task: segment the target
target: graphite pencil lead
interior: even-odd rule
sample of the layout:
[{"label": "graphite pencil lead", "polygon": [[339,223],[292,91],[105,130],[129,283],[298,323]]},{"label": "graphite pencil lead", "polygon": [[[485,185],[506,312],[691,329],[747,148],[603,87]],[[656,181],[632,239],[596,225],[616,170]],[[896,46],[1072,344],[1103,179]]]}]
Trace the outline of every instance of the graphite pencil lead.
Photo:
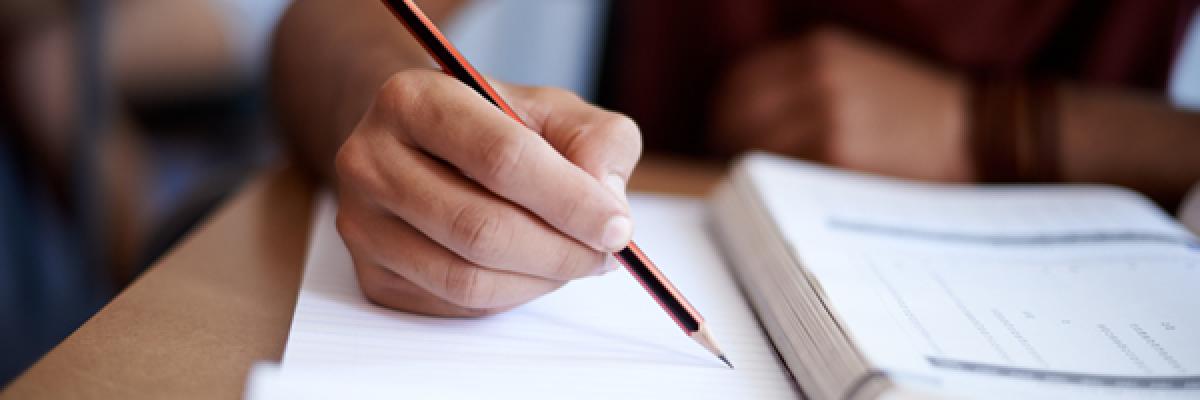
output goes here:
[{"label": "graphite pencil lead", "polygon": [[706,349],[712,354],[717,357],[731,368],[733,367],[726,357],[724,352],[719,348],[705,324],[701,324],[698,330],[694,331],[690,336],[694,340]]}]

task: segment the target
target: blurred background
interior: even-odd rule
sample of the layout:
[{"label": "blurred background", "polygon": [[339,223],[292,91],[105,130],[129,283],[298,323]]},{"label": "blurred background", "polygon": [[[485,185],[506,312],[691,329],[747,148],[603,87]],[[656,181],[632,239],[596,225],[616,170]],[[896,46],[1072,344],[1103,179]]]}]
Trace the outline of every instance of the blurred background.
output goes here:
[{"label": "blurred background", "polygon": [[[266,85],[272,31],[290,1],[286,0],[75,0],[0,0],[0,187],[0,386],[4,385],[93,314],[253,174],[279,162],[282,147],[272,128]],[[479,69],[495,77],[514,82],[564,87],[596,101],[615,102],[600,83],[608,70],[632,60],[613,58],[610,44],[628,39],[613,30],[632,28],[613,11],[630,11],[609,0],[483,0],[472,3],[446,26],[452,39]],[[1155,75],[1144,79],[1146,88],[1160,90],[1180,109],[1200,109],[1200,35],[1192,5],[1170,3],[1163,17],[1193,28],[1166,39],[1179,45],[1153,49],[1164,55]],[[685,49],[699,55],[729,43],[699,42]],[[680,154],[697,155],[691,143],[673,146]],[[681,21],[668,13],[650,21]],[[1086,40],[1066,34],[1062,41]],[[1106,1],[1094,9],[1111,11]],[[724,31],[735,38],[741,31]],[[1070,10],[1089,11],[1081,5]]]},{"label": "blurred background", "polygon": [[0,93],[0,324],[0,384],[8,381],[83,322],[250,175],[276,156],[277,150],[266,128],[262,84],[270,32],[287,1],[34,1],[0,1],[0,59],[4,59]]},{"label": "blurred background", "polygon": [[[0,205],[0,387],[8,382],[92,315],[249,177],[280,158],[279,141],[272,131],[266,94],[269,47],[273,28],[290,2],[286,0],[118,0],[102,1],[0,0]],[[452,38],[481,70],[508,80],[565,87],[587,96],[592,94],[606,0],[507,0],[478,2],[465,8],[446,29]]]}]

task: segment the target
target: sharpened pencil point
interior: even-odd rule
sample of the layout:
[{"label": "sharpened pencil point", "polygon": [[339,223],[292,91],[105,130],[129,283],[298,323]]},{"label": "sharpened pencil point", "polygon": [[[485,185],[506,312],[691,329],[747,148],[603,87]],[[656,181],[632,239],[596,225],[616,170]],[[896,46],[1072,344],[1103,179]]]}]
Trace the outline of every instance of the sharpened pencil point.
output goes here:
[{"label": "sharpened pencil point", "polygon": [[709,332],[706,326],[702,324],[699,329],[692,333],[690,336],[712,354],[719,358],[723,362],[732,369],[734,368],[730,362],[716,344]]}]

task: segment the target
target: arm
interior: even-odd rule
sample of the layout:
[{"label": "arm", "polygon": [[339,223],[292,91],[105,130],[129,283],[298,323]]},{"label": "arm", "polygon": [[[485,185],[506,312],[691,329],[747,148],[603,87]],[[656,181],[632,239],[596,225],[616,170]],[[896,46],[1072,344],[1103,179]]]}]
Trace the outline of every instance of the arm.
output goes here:
[{"label": "arm", "polygon": [[1130,187],[1148,195],[1172,211],[1190,187],[1200,181],[1200,113],[1189,112],[1173,108],[1163,97],[1129,90],[1111,89],[1064,85],[1059,91],[1059,126],[1062,149],[1060,167],[1064,180],[1079,182],[1104,182]]},{"label": "arm", "polygon": [[[979,115],[973,115],[971,81],[961,73],[923,62],[903,52],[838,29],[822,29],[802,38],[780,43],[750,57],[733,70],[718,100],[715,145],[727,152],[759,148],[825,161],[838,166],[908,178],[955,182],[980,181],[982,174],[972,143]],[[1063,84],[1058,86],[1056,110],[1039,110],[1056,115],[1057,158],[1059,179],[1072,182],[1099,182],[1127,186],[1148,195],[1169,208],[1178,203],[1188,188],[1200,179],[1200,114],[1174,109],[1161,97],[1122,88],[1100,88]],[[1011,135],[1014,122],[1003,120],[1001,130],[995,135]]]},{"label": "arm", "polygon": [[[271,64],[272,96],[278,111],[277,118],[293,152],[302,157],[306,164],[325,179],[334,179],[333,162],[335,153],[369,105],[379,87],[395,72],[415,68],[428,68],[433,64],[429,57],[381,3],[372,0],[343,2],[332,1],[297,0],[283,17],[277,30]],[[418,2],[428,16],[439,24],[450,18],[466,2],[462,0],[426,0]]]}]

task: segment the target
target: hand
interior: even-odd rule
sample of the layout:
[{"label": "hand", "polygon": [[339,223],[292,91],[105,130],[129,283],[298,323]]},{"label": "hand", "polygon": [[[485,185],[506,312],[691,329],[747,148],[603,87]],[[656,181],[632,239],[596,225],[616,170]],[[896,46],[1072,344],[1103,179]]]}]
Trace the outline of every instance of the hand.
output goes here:
[{"label": "hand", "polygon": [[623,248],[630,239],[632,227],[623,188],[641,153],[640,132],[629,118],[591,106],[573,94],[557,89],[495,85],[530,127],[519,125],[460,82],[438,71],[410,70],[394,74],[377,93],[374,101],[336,155],[339,200],[338,229],[351,253],[364,295],[377,303],[406,311],[447,316],[478,316],[505,310],[554,290],[570,280],[602,273],[612,268],[607,253]]},{"label": "hand", "polygon": [[966,90],[963,78],[914,59],[898,51],[833,28],[823,28],[798,39],[777,44],[752,55],[735,67],[717,95],[714,145],[729,153],[755,148],[824,161],[843,167],[910,178],[944,181],[966,181],[971,179],[966,142]]}]

